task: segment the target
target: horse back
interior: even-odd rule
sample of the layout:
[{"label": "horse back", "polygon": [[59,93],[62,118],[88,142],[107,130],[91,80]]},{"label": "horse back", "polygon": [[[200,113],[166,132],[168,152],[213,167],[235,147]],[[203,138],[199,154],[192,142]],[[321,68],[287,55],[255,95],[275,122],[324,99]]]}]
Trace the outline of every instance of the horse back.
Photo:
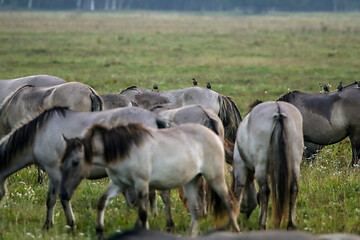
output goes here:
[{"label": "horse back", "polygon": [[47,98],[47,104],[50,106],[65,106],[72,110],[84,112],[92,111],[92,101],[91,96],[93,92],[89,86],[78,82],[71,82],[55,86],[53,91]]},{"label": "horse back", "polygon": [[1,102],[9,95],[17,89],[25,85],[30,85],[40,87],[44,87],[53,86],[61,84],[66,83],[66,81],[60,78],[54,76],[46,75],[36,75],[32,76],[28,76],[15,79],[1,80],[0,81],[0,102]]}]

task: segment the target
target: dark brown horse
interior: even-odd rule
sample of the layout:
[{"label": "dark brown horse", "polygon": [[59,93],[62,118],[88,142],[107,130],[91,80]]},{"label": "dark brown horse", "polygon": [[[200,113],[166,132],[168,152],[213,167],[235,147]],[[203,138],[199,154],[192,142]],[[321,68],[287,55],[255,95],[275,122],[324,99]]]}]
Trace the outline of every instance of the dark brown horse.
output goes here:
[{"label": "dark brown horse", "polygon": [[342,91],[340,91],[322,94],[312,94],[295,91],[288,93],[279,98],[278,101],[283,101],[288,102],[296,106],[302,114],[303,120],[303,132],[305,141],[321,145],[328,145],[336,143],[347,137],[350,138],[352,149],[352,165],[358,164],[360,155],[360,89],[356,83],[343,88]]}]

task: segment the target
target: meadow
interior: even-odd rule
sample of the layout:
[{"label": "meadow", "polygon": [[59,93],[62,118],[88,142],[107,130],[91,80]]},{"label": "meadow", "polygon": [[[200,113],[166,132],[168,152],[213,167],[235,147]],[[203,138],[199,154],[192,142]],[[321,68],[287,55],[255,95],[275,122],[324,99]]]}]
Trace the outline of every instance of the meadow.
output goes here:
[{"label": "meadow", "polygon": [[[196,78],[201,87],[210,82],[213,90],[233,98],[243,117],[249,112],[249,106],[255,99],[274,100],[289,91],[298,90],[314,93],[320,92],[323,84],[329,84],[334,91],[341,80],[345,85],[360,80],[360,13],[327,14],[323,13],[276,13],[260,16],[245,16],[234,13],[187,13],[134,12],[100,13],[63,12],[0,12],[0,79],[14,78],[28,75],[43,74],[55,75],[69,81],[78,81],[91,85],[99,94],[116,93],[131,85],[150,89],[156,82],[161,91],[192,86],[192,78]],[[340,232],[360,234],[360,208],[358,203],[360,199],[359,167],[349,168],[352,152],[347,138],[343,142],[325,147],[313,161],[303,160],[301,167],[300,189],[297,204],[297,229],[317,234]],[[95,236],[96,206],[98,199],[107,186],[108,180],[84,181],[75,193],[72,201],[77,227],[73,232],[65,226],[65,217],[59,201],[56,206],[54,227],[48,231],[41,230],[45,219],[47,183],[38,185],[36,167],[29,167],[8,178],[8,192],[0,203],[0,239],[89,239]],[[133,227],[136,219],[136,209],[127,207],[123,197],[119,196],[108,204],[105,220],[105,235]],[[174,191],[172,195],[173,213],[177,234],[186,234],[191,219]],[[158,216],[149,215],[150,228],[165,230],[165,220],[162,201],[158,198]],[[239,223],[242,231],[258,230],[258,208],[250,218],[239,216]],[[212,221],[210,217],[200,221],[200,231],[205,232],[211,229]]]}]

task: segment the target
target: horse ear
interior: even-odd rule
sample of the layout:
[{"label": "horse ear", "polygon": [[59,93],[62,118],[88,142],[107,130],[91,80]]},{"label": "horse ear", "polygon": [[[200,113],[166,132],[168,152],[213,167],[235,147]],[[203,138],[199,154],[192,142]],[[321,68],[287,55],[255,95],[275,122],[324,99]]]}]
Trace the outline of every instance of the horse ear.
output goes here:
[{"label": "horse ear", "polygon": [[66,135],[62,134],[62,136],[65,141],[65,142],[69,142],[69,139],[64,136]]}]

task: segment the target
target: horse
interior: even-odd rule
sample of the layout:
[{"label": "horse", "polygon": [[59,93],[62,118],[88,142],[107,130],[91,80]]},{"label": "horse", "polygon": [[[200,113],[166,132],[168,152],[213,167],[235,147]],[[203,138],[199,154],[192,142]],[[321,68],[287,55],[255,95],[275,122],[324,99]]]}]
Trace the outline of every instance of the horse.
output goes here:
[{"label": "horse", "polygon": [[108,202],[128,187],[134,187],[138,197],[138,216],[137,225],[148,228],[146,205],[146,201],[148,197],[149,188],[164,190],[176,188],[183,186],[185,194],[188,200],[191,217],[190,235],[194,236],[198,234],[197,191],[196,183],[202,174],[215,193],[214,208],[214,215],[218,217],[223,211],[228,211],[230,223],[235,231],[240,231],[236,221],[237,214],[236,205],[231,191],[227,186],[225,175],[225,164],[223,144],[220,138],[213,132],[202,125],[189,123],[166,129],[154,129],[135,123],[113,125],[100,123],[94,125],[85,131],[82,138],[67,139],[66,152],[61,160],[62,176],[60,197],[64,200],[69,200],[82,179],[86,177],[93,164],[103,166],[107,168],[108,175],[111,181],[107,189],[98,202],[96,232],[101,235],[104,228],[104,211]]},{"label": "horse", "polygon": [[3,136],[7,134],[24,123],[27,122],[35,117],[45,110],[57,106],[62,106],[77,111],[100,111],[103,107],[103,103],[101,99],[92,88],[87,85],[77,82],[71,82],[49,87],[37,87],[30,85],[23,86],[16,90],[13,94],[8,96],[0,106],[0,136]]},{"label": "horse", "polygon": [[219,116],[223,123],[225,131],[225,138],[229,139],[231,142],[235,142],[237,128],[242,119],[240,113],[235,104],[230,97],[227,97],[209,89],[200,87],[192,87],[166,91],[154,91],[133,86],[130,87],[120,92],[120,93],[137,104],[137,105],[146,109],[150,109],[158,105],[170,108],[177,108],[188,105],[195,104],[200,104],[212,108],[218,116]]},{"label": "horse", "polygon": [[[168,123],[153,113],[147,110],[135,107],[129,107],[103,111],[91,112],[76,112],[63,107],[55,107],[45,111],[35,118],[6,136],[0,142],[0,201],[6,193],[5,182],[8,177],[14,173],[32,164],[36,164],[46,171],[49,177],[49,186],[47,198],[47,214],[44,226],[45,229],[51,228],[54,222],[54,217],[53,213],[57,195],[59,191],[61,179],[60,161],[65,151],[66,143],[63,136],[70,138],[80,137],[85,129],[91,127],[94,123],[105,122],[138,122],[151,127],[167,127]],[[74,219],[72,209],[68,201],[61,200],[64,208],[68,226],[74,227]],[[91,173],[89,178],[105,177],[104,175],[98,176]]]},{"label": "horse", "polygon": [[160,116],[178,125],[186,123],[197,123],[207,127],[212,130],[222,139],[224,140],[224,144],[226,156],[226,161],[228,164],[232,164],[233,156],[233,146],[229,139],[224,138],[224,128],[221,120],[213,110],[213,109],[208,107],[204,105],[197,104],[193,104],[177,108],[170,108],[162,106],[155,106],[149,110],[156,113]]},{"label": "horse", "polygon": [[[172,109],[162,106],[156,106],[149,110],[157,114],[161,117],[177,125],[188,123],[197,123],[207,127],[219,136],[224,141],[224,130],[222,122],[212,109],[202,105],[188,105],[178,108]],[[198,184],[198,204],[202,216],[206,216],[208,209],[209,211],[207,204],[210,199],[208,185],[204,182],[203,178],[200,178]],[[174,232],[174,222],[171,215],[170,190],[162,191],[160,195],[165,205],[166,221],[166,228],[168,232]],[[137,197],[134,188],[129,188],[125,191],[126,201],[129,205],[137,203]],[[150,189],[149,196],[151,209],[156,213],[156,194],[154,189]],[[229,148],[225,148],[226,157],[226,161],[231,160],[232,164],[232,150]],[[179,195],[185,206],[186,204],[186,198],[182,189],[183,188],[179,188]]]},{"label": "horse", "polygon": [[28,76],[15,79],[6,79],[0,80],[0,103],[10,94],[20,87],[26,85],[31,85],[39,87],[44,87],[57,85],[61,84],[66,83],[66,81],[60,78],[54,76],[48,75],[34,75],[32,76]]},{"label": "horse", "polygon": [[128,107],[135,106],[137,105],[124,96],[120,94],[102,94],[104,95],[100,95],[104,103],[104,109],[111,109],[121,107]]},{"label": "horse", "polygon": [[[274,224],[275,228],[279,228],[283,217],[286,206],[289,204],[289,212],[288,229],[295,228],[295,204],[298,191],[298,179],[300,171],[300,163],[302,159],[303,149],[302,117],[298,109],[294,106],[288,103],[282,102],[264,102],[254,107],[248,115],[243,120],[238,129],[234,150],[234,173],[233,177],[234,187],[234,194],[237,200],[241,201],[243,192],[247,191],[248,198],[245,203],[248,207],[249,215],[256,206],[258,199],[260,206],[260,212],[259,225],[261,230],[266,229],[267,210],[270,191],[268,180],[270,178],[272,198],[272,208]],[[259,185],[259,192],[257,198],[254,179],[255,178]]]},{"label": "horse", "polygon": [[[77,82],[64,83],[42,88],[42,85],[50,85],[58,82],[59,81],[56,77],[48,76],[35,76],[27,78],[29,83],[34,83],[37,85],[25,85],[20,87],[7,97],[0,106],[0,137],[5,135],[22,124],[30,120],[46,109],[56,106],[66,106],[73,110],[80,111],[97,111],[102,110],[103,106],[102,100],[90,86]],[[39,168],[38,175],[38,182],[41,183],[43,179],[41,170]],[[14,81],[19,84],[19,80]]]},{"label": "horse", "polygon": [[[233,153],[233,149],[229,148],[228,140],[224,138],[224,129],[221,120],[214,111],[210,108],[206,106],[198,104],[194,104],[172,109],[162,106],[156,106],[150,110],[156,113],[160,116],[178,125],[186,123],[197,123],[207,127],[219,136],[224,142],[226,161],[228,164],[232,164]],[[207,184],[200,178],[198,185],[199,192],[198,190],[199,203],[202,214],[204,216],[206,215],[208,210],[206,205],[207,201]],[[182,190],[182,188],[179,188],[179,196],[183,201],[186,206],[186,199]]]},{"label": "horse", "polygon": [[277,101],[281,101],[290,103],[297,107],[301,113],[303,118],[303,130],[304,140],[308,142],[320,145],[328,145],[336,143],[348,137],[350,138],[352,150],[352,159],[351,164],[352,166],[359,163],[360,151],[360,115],[358,110],[360,106],[360,89],[357,84],[353,84],[348,87],[344,87],[342,91],[320,94],[311,94],[298,91],[292,91],[280,97]]}]

